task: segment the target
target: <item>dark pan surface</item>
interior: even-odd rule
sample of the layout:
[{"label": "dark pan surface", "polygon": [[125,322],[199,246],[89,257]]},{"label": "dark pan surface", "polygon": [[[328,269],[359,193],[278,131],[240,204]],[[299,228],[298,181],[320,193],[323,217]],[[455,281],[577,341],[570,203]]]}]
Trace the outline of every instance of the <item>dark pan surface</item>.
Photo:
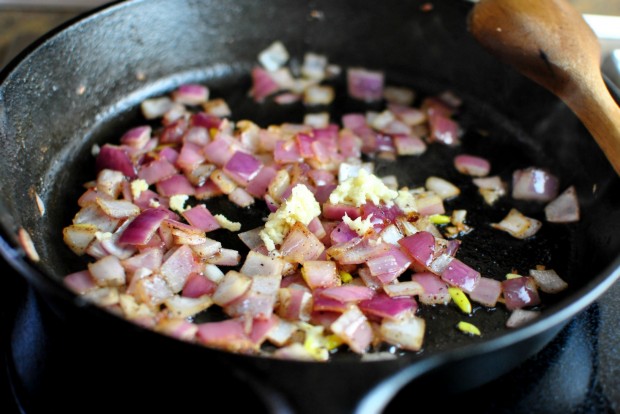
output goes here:
[{"label": "dark pan surface", "polygon": [[[208,83],[214,96],[226,97],[236,119],[250,118],[262,125],[301,120],[305,110],[300,106],[257,105],[246,98],[250,85],[248,74],[258,52],[275,40],[282,40],[297,60],[308,50],[327,54],[331,61],[344,67],[357,65],[386,70],[390,81],[413,87],[423,95],[450,89],[465,100],[460,120],[466,132],[460,149],[431,145],[424,156],[377,162],[377,175],[396,174],[401,185],[420,186],[428,175],[438,175],[460,186],[464,194],[447,204],[447,209],[465,208],[475,232],[465,237],[458,256],[487,276],[499,278],[514,269],[524,272],[539,263],[555,269],[571,286],[561,295],[543,296],[543,319],[529,327],[509,332],[503,327],[508,313],[501,306],[494,310],[476,309],[471,321],[483,330],[483,338],[470,338],[453,329],[462,316],[454,307],[422,308],[421,315],[428,321],[424,352],[406,355],[396,361],[369,363],[368,388],[385,376],[417,360],[421,373],[426,360],[429,366],[489,353],[488,361],[505,360],[505,367],[491,367],[491,375],[498,375],[539,348],[560,325],[590,302],[616,279],[620,244],[620,195],[618,179],[597,147],[573,115],[552,96],[491,59],[467,36],[465,25],[469,4],[436,4],[432,12],[421,12],[422,1],[387,1],[380,5],[369,1],[272,1],[257,9],[252,1],[227,2],[169,1],[150,0],[124,3],[83,21],[44,41],[34,52],[5,72],[0,92],[0,152],[5,161],[0,166],[0,222],[9,242],[15,245],[16,229],[24,226],[33,237],[43,261],[34,267],[18,257],[11,259],[27,278],[53,297],[74,298],[61,287],[62,276],[85,266],[62,243],[62,230],[75,214],[82,183],[94,178],[94,159],[90,154],[93,143],[116,142],[124,129],[143,122],[136,105],[143,99],[165,93],[186,82]],[[534,239],[522,242],[490,228],[489,223],[499,221],[513,205],[527,215],[543,220],[542,205],[504,199],[492,208],[484,204],[468,178],[457,173],[451,163],[457,151],[478,154],[491,159],[494,173],[509,181],[514,169],[534,165],[547,167],[561,178],[561,186],[576,185],[584,217],[578,224],[554,225],[547,223]],[[286,375],[279,381],[264,373],[272,369],[307,369],[309,384],[334,373],[341,362],[348,367],[345,376],[354,377],[362,369],[346,355],[327,366],[231,357],[259,377],[270,378],[287,392]],[[234,219],[258,225],[266,213],[262,209],[240,210],[217,200],[208,205]],[[329,108],[335,121],[344,113],[366,109],[344,97]],[[43,200],[47,211],[42,217],[35,204],[35,193]],[[222,356],[221,352],[192,347],[205,354]],[[403,381],[416,375],[409,371]],[[288,22],[273,26],[269,21]],[[91,310],[101,318],[103,311]],[[450,367],[458,374],[458,364]],[[512,349],[521,342],[525,347]]]}]

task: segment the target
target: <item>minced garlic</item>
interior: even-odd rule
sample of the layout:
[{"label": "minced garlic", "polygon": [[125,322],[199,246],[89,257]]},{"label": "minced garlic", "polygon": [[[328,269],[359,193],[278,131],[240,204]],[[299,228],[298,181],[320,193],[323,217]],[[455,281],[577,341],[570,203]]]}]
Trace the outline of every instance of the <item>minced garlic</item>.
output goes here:
[{"label": "minced garlic", "polygon": [[133,181],[132,181],[130,185],[131,187],[131,193],[134,200],[138,198],[142,192],[148,190],[149,186],[147,182],[143,179],[137,179]]},{"label": "minced garlic", "polygon": [[352,219],[346,214],[342,217],[343,222],[347,224],[350,229],[356,232],[359,236],[363,236],[370,231],[373,227],[371,221],[373,214],[370,214],[365,220],[359,217],[354,220]]},{"label": "minced garlic", "polygon": [[179,212],[177,213],[182,213],[188,209],[184,206],[189,197],[188,195],[174,195],[172,196],[171,196],[169,201],[170,207],[170,209]]},{"label": "minced garlic", "polygon": [[260,233],[260,236],[268,250],[271,251],[275,249],[275,245],[281,244],[292,226],[297,222],[307,225],[316,217],[320,215],[321,211],[320,205],[316,200],[312,192],[304,184],[298,184],[293,188],[291,197],[282,204],[280,206],[277,211],[270,214],[264,228]]},{"label": "minced garlic", "polygon": [[242,225],[238,222],[233,222],[221,214],[215,214],[214,217],[220,226],[225,229],[235,232],[240,230]]},{"label": "minced garlic", "polygon": [[343,204],[352,205],[358,207],[369,201],[376,205],[382,202],[389,206],[393,204],[399,193],[387,187],[378,177],[373,174],[368,173],[365,169],[360,169],[356,177],[351,177],[340,183],[334,191],[330,194],[329,201],[333,204]]}]

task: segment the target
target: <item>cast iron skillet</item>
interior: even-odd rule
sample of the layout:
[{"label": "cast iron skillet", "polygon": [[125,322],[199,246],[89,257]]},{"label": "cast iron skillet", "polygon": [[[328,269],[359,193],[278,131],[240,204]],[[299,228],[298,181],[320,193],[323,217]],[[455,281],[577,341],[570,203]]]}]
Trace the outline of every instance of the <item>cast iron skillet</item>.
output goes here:
[{"label": "cast iron skillet", "polygon": [[[575,314],[584,309],[618,278],[620,242],[619,182],[598,147],[566,107],[546,92],[485,54],[468,35],[466,25],[469,2],[435,2],[430,12],[423,7],[424,1],[341,1],[241,0],[233,2],[148,0],[116,4],[79,19],[37,43],[3,72],[0,87],[0,192],[0,220],[3,236],[0,247],[4,258],[37,289],[62,319],[109,346],[111,355],[130,364],[137,379],[151,379],[161,373],[161,381],[187,383],[187,373],[204,372],[226,383],[232,374],[257,388],[269,409],[285,412],[378,412],[401,387],[415,379],[426,387],[439,386],[444,393],[473,387],[500,376],[544,347]],[[286,361],[232,354],[172,340],[133,325],[85,303],[62,287],[62,276],[83,266],[62,243],[61,231],[74,214],[81,184],[94,176],[94,163],[90,153],[92,145],[118,139],[122,130],[140,122],[137,104],[146,97],[162,94],[185,82],[204,82],[232,105],[235,118],[254,118],[264,125],[302,117],[303,108],[253,104],[247,100],[248,72],[258,52],[275,40],[282,40],[294,57],[300,59],[307,50],[323,53],[340,65],[385,69],[391,82],[412,86],[425,95],[451,89],[465,100],[460,121],[466,131],[461,150],[490,158],[495,173],[509,180],[513,169],[534,165],[546,167],[561,178],[563,187],[576,185],[584,217],[573,225],[546,225],[534,239],[524,243],[490,229],[487,223],[499,221],[513,204],[525,213],[542,219],[541,205],[505,200],[492,209],[483,205],[468,180],[450,166],[455,149],[435,145],[423,156],[378,165],[379,174],[397,173],[402,183],[419,186],[428,174],[440,175],[463,187],[463,195],[447,208],[467,208],[475,231],[458,255],[485,274],[499,277],[514,268],[523,271],[540,262],[556,269],[571,285],[562,295],[544,297],[543,316],[527,326],[510,331],[503,327],[507,313],[500,307],[493,311],[477,310],[471,320],[484,331],[482,338],[468,338],[453,328],[462,315],[450,307],[421,310],[429,325],[423,353],[404,353],[394,360],[363,362],[345,352],[328,363]],[[20,226],[30,232],[42,260],[38,263],[28,262],[15,239]],[[341,99],[331,108],[334,116],[364,108],[349,99]],[[262,216],[263,212],[228,210],[227,215],[245,220]],[[42,216],[34,200],[38,194],[47,208]],[[220,202],[213,208],[229,208]]]}]

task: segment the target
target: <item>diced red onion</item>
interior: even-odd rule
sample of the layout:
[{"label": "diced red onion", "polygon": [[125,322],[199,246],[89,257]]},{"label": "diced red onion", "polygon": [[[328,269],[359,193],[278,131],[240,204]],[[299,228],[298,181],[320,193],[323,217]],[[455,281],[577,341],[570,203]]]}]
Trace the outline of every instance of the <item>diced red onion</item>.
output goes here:
[{"label": "diced red onion", "polygon": [[419,283],[425,292],[417,296],[421,303],[428,304],[447,304],[451,300],[448,290],[448,285],[441,278],[434,274],[429,272],[421,272],[413,275],[411,280]]},{"label": "diced red onion", "polygon": [[288,51],[287,51],[285,46],[279,41],[274,41],[270,46],[263,50],[259,53],[258,58],[259,62],[269,71],[274,71],[281,67],[288,61],[289,57]]},{"label": "diced red onion", "polygon": [[206,86],[197,84],[183,84],[176,89],[172,94],[172,99],[176,102],[187,105],[198,105],[207,101],[209,97],[209,90]]},{"label": "diced red onion", "polygon": [[501,282],[502,285],[503,295],[506,307],[510,310],[533,306],[540,304],[540,298],[537,290],[536,283],[532,277],[526,276],[508,279]]},{"label": "diced red onion", "polygon": [[372,289],[364,286],[347,285],[328,287],[320,292],[321,296],[336,300],[340,302],[358,302],[371,299],[375,293]]},{"label": "diced red onion", "polygon": [[325,248],[321,241],[300,222],[296,222],[290,230],[282,243],[280,250],[281,254],[289,261],[293,262],[302,263],[308,260],[316,260],[325,249]]},{"label": "diced red onion", "polygon": [[546,219],[547,221],[555,223],[568,223],[580,221],[580,209],[576,191],[574,186],[570,186],[561,194],[546,205],[544,210]]},{"label": "diced red onion", "polygon": [[501,282],[485,277],[481,277],[479,281],[472,291],[471,291],[469,296],[471,300],[479,303],[488,307],[495,307],[498,300],[502,292],[502,287]]},{"label": "diced red onion", "polygon": [[208,259],[208,263],[209,263],[221,266],[237,266],[240,262],[241,258],[239,252],[233,249],[221,248],[219,252],[215,255]]},{"label": "diced red onion", "polygon": [[507,216],[498,223],[493,223],[490,225],[494,228],[505,231],[512,235],[514,237],[520,239],[525,239],[531,237],[536,234],[543,224],[535,219],[525,216],[517,210],[513,208],[509,212]]},{"label": "diced red onion", "polygon": [[476,177],[483,177],[488,175],[490,171],[491,167],[490,163],[487,159],[477,156],[466,154],[459,154],[454,159],[454,166],[460,173]]},{"label": "diced red onion", "polygon": [[427,121],[427,117],[425,112],[417,108],[410,107],[397,104],[388,104],[388,108],[395,116],[398,119],[410,126],[416,126],[422,124]]},{"label": "diced red onion", "polygon": [[153,119],[158,118],[164,115],[172,106],[172,101],[167,97],[162,97],[160,98],[156,98],[148,99],[144,100],[141,104],[141,110],[146,119]]},{"label": "diced red onion", "polygon": [[341,244],[332,246],[327,250],[327,255],[342,264],[359,264],[367,262],[370,258],[375,257],[390,250],[391,245],[384,243],[378,243],[375,241],[370,241],[366,238],[357,238]]},{"label": "diced red onion", "polygon": [[203,153],[208,161],[222,168],[230,159],[237,150],[233,144],[234,144],[233,140],[229,137],[222,134],[218,134],[215,139],[206,145],[203,149]]},{"label": "diced red onion", "polygon": [[75,293],[79,294],[83,294],[97,287],[96,281],[88,270],[84,270],[68,274],[63,280],[64,284]]},{"label": "diced red onion", "polygon": [[140,149],[144,147],[148,143],[151,138],[152,128],[149,126],[140,126],[131,129],[124,133],[120,140],[121,144],[129,146],[133,148]]},{"label": "diced red onion", "polygon": [[193,195],[195,191],[194,187],[184,175],[180,174],[175,174],[175,175],[160,181],[156,184],[157,188],[157,192],[162,196],[166,197],[170,197],[176,195]]},{"label": "diced red onion", "polygon": [[195,144],[201,147],[207,144],[210,140],[209,132],[206,127],[198,126],[191,126],[187,131],[183,137],[183,143],[190,143]]},{"label": "diced red onion", "polygon": [[213,303],[209,295],[204,295],[196,298],[174,295],[165,300],[164,303],[168,312],[172,317],[179,318],[189,318],[209,308]]},{"label": "diced red onion", "polygon": [[436,112],[433,112],[428,114],[428,120],[430,128],[430,136],[429,138],[430,142],[439,142],[446,145],[453,146],[459,144],[459,125],[452,119]]},{"label": "diced red onion", "polygon": [[186,132],[188,125],[186,118],[178,118],[166,125],[159,137],[160,144],[177,144],[181,142]]},{"label": "diced red onion", "polygon": [[233,155],[227,162],[224,167],[224,171],[234,180],[240,185],[245,186],[258,174],[262,166],[260,161],[250,154],[240,151],[236,151]]},{"label": "diced red onion", "polygon": [[300,320],[305,321],[309,320],[313,305],[313,295],[306,290],[293,287],[288,287],[282,288],[278,291],[279,304],[278,309],[278,314],[281,318],[293,321],[297,321]]},{"label": "diced red onion", "polygon": [[182,245],[175,250],[163,263],[160,269],[160,272],[167,282],[173,292],[177,293],[181,291],[189,275],[195,271],[196,263],[193,253],[190,247],[186,245]]},{"label": "diced red onion", "polygon": [[197,340],[204,345],[217,348],[224,349],[231,352],[246,352],[255,350],[256,346],[248,337],[245,330],[245,324],[240,319],[230,319],[222,321],[198,324],[198,330],[196,334]]},{"label": "diced red onion", "polygon": [[381,319],[387,318],[388,319],[395,320],[405,312],[411,311],[415,312],[417,305],[415,299],[408,297],[395,297],[393,298],[384,293],[378,293],[369,300],[365,300],[359,303],[359,308],[367,315],[372,318]]},{"label": "diced red onion", "polygon": [[517,308],[511,312],[510,316],[506,322],[506,327],[511,328],[515,328],[519,327],[536,318],[541,315],[539,311],[528,310]]},{"label": "diced red onion", "polygon": [[411,106],[415,98],[415,93],[411,88],[392,86],[391,85],[384,88],[384,97],[386,101],[390,104],[396,104],[406,106]]},{"label": "diced red onion", "polygon": [[153,161],[146,165],[141,166],[138,177],[146,181],[150,185],[170,177],[178,172],[175,166],[165,159],[159,159]]},{"label": "diced red onion", "polygon": [[372,275],[376,277],[384,284],[390,283],[407,270],[412,261],[408,255],[402,251],[396,246],[390,245],[389,250],[374,257],[368,259],[366,263]]},{"label": "diced red onion", "polygon": [[303,160],[302,156],[299,151],[299,147],[295,141],[286,141],[278,140],[275,144],[274,157],[275,161],[282,164],[291,163],[297,163]]},{"label": "diced red onion", "polygon": [[256,252],[250,251],[248,254],[240,271],[247,276],[264,276],[281,275],[284,268],[284,260],[279,258],[267,256]]},{"label": "diced red onion", "polygon": [[145,303],[152,307],[158,306],[174,294],[162,276],[158,275],[152,275],[147,277],[138,279],[134,287],[134,295],[139,302]]},{"label": "diced red onion", "polygon": [[212,296],[213,302],[221,306],[225,306],[233,302],[243,296],[249,289],[252,282],[251,278],[241,273],[231,270],[225,274],[223,279]]},{"label": "diced red onion", "polygon": [[398,240],[398,242],[412,258],[411,266],[416,272],[428,270],[434,257],[435,251],[435,238],[430,232],[422,231]]},{"label": "diced red onion", "polygon": [[229,200],[238,206],[243,208],[248,207],[253,204],[255,201],[254,197],[241,187],[236,187],[228,196]]},{"label": "diced red onion", "polygon": [[480,273],[462,262],[458,259],[453,259],[441,274],[441,278],[452,285],[460,288],[467,293],[471,293],[477,285],[481,277]]},{"label": "diced red onion", "polygon": [[407,281],[395,283],[387,284],[383,286],[383,289],[388,296],[393,297],[409,296],[410,297],[419,295],[424,294],[424,289],[421,284],[417,282],[412,280],[413,281]]},{"label": "diced red onion", "polygon": [[492,206],[498,199],[506,194],[506,186],[499,176],[491,176],[493,177],[475,178],[472,180],[477,187],[478,185],[478,191],[483,197],[486,203]]},{"label": "diced red onion", "polygon": [[192,226],[205,232],[209,232],[220,228],[219,224],[204,204],[199,204],[194,207],[183,212],[182,215],[188,222]]},{"label": "diced red onion", "polygon": [[353,352],[360,353],[365,353],[372,340],[373,336],[372,328],[365,316],[357,306],[353,305],[349,305],[348,309],[331,325],[331,329],[342,341],[346,343]]},{"label": "diced red onion", "polygon": [[252,88],[251,93],[253,97],[256,102],[262,102],[269,96],[275,93],[280,90],[280,87],[276,81],[272,77],[270,73],[262,68],[258,67],[254,67],[251,72],[252,80]]},{"label": "diced red onion", "polygon": [[136,178],[136,169],[126,151],[123,147],[115,146],[110,144],[106,144],[101,147],[96,160],[96,168],[98,172],[104,169],[107,169],[119,171],[129,178]]},{"label": "diced red onion", "polygon": [[150,248],[144,250],[137,254],[129,258],[122,260],[122,264],[126,271],[133,274],[135,272],[139,269],[144,269],[155,270],[160,268],[163,260],[163,254],[162,250],[155,248]]},{"label": "diced red onion", "polygon": [[184,341],[192,342],[196,335],[198,329],[197,325],[184,319],[165,319],[157,322],[156,330],[174,338]]},{"label": "diced red onion", "polygon": [[206,160],[203,154],[201,145],[192,142],[186,141],[183,145],[176,161],[177,165],[184,170],[191,171]]},{"label": "diced red onion", "polygon": [[330,233],[330,238],[332,245],[334,245],[347,242],[360,236],[355,231],[350,228],[348,224],[344,222],[340,222]]},{"label": "diced red onion", "polygon": [[155,233],[165,218],[169,217],[169,212],[162,209],[147,209],[134,219],[123,232],[119,239],[120,244],[144,245],[148,243],[151,238]]},{"label": "diced red onion", "polygon": [[140,213],[140,208],[131,202],[126,200],[108,200],[104,198],[97,198],[97,203],[104,213],[113,218],[125,218],[129,217],[136,216]]},{"label": "diced red onion", "polygon": [[364,68],[349,68],[347,71],[347,87],[349,96],[362,101],[369,102],[379,101],[383,99],[384,85],[384,73],[380,71],[369,70]]},{"label": "diced red onion", "polygon": [[411,135],[398,135],[394,136],[393,140],[396,151],[398,155],[419,155],[425,152],[428,146],[419,137]]},{"label": "diced red onion", "polygon": [[428,190],[432,191],[436,194],[443,200],[452,198],[458,196],[460,193],[460,189],[453,184],[446,180],[442,178],[434,176],[431,176],[426,179],[425,186]]},{"label": "diced red onion", "polygon": [[535,281],[540,290],[544,292],[553,294],[558,293],[568,288],[568,284],[563,280],[560,277],[555,270],[551,269],[545,269],[541,270],[535,269],[530,269],[529,274]]},{"label": "diced red onion", "polygon": [[545,202],[550,201],[557,197],[559,189],[559,182],[558,178],[542,168],[530,167],[522,170],[515,170],[513,174],[513,183],[512,194],[513,198],[520,200],[531,200]]},{"label": "diced red onion", "polygon": [[418,213],[423,216],[428,216],[438,214],[445,214],[445,208],[442,199],[438,195],[431,191],[415,195],[416,205]]},{"label": "diced red onion", "polygon": [[93,263],[88,263],[88,270],[93,278],[99,286],[121,286],[125,284],[126,280],[126,276],[124,268],[123,268],[119,259],[113,255],[109,255]]},{"label": "diced red onion", "polygon": [[334,262],[325,260],[308,260],[303,263],[302,272],[303,279],[311,289],[322,288],[327,288],[339,285],[340,283],[340,278],[337,272],[336,264]]},{"label": "diced red onion", "polygon": [[191,244],[190,247],[194,253],[202,259],[210,259],[214,256],[221,253],[222,247],[221,243],[219,242],[205,237],[206,240],[204,242],[196,244]]},{"label": "diced red onion", "polygon": [[322,213],[324,218],[330,220],[341,220],[345,214],[349,216],[352,220],[354,220],[361,216],[361,211],[359,207],[343,204],[332,204],[329,202],[327,202],[322,205]]},{"label": "diced red onion", "polygon": [[388,319],[384,319],[380,327],[380,333],[383,340],[404,349],[415,351],[419,351],[422,346],[425,328],[425,323],[424,319],[411,315],[410,316],[393,320]]}]

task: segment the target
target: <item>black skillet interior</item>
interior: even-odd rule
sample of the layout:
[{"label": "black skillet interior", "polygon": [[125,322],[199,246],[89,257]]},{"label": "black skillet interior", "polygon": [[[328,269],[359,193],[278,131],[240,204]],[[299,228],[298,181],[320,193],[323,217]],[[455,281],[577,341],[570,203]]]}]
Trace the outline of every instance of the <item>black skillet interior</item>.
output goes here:
[{"label": "black skillet interior", "polygon": [[[428,175],[439,175],[462,187],[463,195],[447,203],[447,209],[465,208],[475,232],[465,237],[458,256],[488,276],[499,278],[513,269],[523,272],[540,263],[555,269],[571,284],[566,293],[544,297],[545,307],[555,311],[579,297],[593,277],[608,270],[620,249],[620,218],[618,180],[599,149],[573,115],[552,96],[485,54],[466,33],[466,16],[471,5],[467,2],[434,2],[431,11],[424,7],[425,1],[302,1],[276,0],[260,5],[256,1],[217,2],[148,0],[118,5],[43,41],[32,55],[11,67],[0,90],[0,130],[4,163],[0,164],[1,216],[3,231],[12,236],[21,225],[31,233],[42,260],[36,267],[60,286],[62,276],[83,266],[63,244],[61,233],[77,210],[76,201],[83,183],[95,177],[91,145],[117,140],[124,129],[142,122],[136,105],[144,98],[164,93],[185,82],[202,82],[210,86],[213,95],[227,98],[235,119],[255,119],[260,124],[300,121],[306,109],[299,105],[254,104],[246,95],[250,87],[248,72],[260,50],[280,39],[298,61],[306,50],[325,54],[341,67],[358,66],[385,70],[390,83],[412,86],[423,96],[451,89],[465,101],[459,120],[465,131],[460,149],[431,145],[427,153],[393,162],[377,161],[378,175],[397,174],[401,185],[420,186]],[[534,239],[523,242],[491,229],[487,224],[499,221],[513,205],[532,217],[543,219],[542,205],[505,199],[493,207],[485,206],[468,178],[457,173],[451,163],[457,151],[481,155],[491,160],[493,171],[509,182],[513,169],[534,165],[546,167],[561,178],[561,188],[576,185],[584,217],[577,225],[546,225]],[[478,309],[471,320],[486,334],[479,340],[458,333],[453,326],[462,317],[454,307],[421,309],[428,322],[425,356],[480,342],[505,334],[506,311]],[[259,223],[265,210],[236,210],[217,200],[212,208],[225,209],[230,218]],[[336,122],[342,113],[366,109],[358,103],[340,97],[330,110]],[[43,200],[47,210],[42,217],[35,203],[36,194]],[[27,277],[36,279],[42,277],[32,270]]]}]

